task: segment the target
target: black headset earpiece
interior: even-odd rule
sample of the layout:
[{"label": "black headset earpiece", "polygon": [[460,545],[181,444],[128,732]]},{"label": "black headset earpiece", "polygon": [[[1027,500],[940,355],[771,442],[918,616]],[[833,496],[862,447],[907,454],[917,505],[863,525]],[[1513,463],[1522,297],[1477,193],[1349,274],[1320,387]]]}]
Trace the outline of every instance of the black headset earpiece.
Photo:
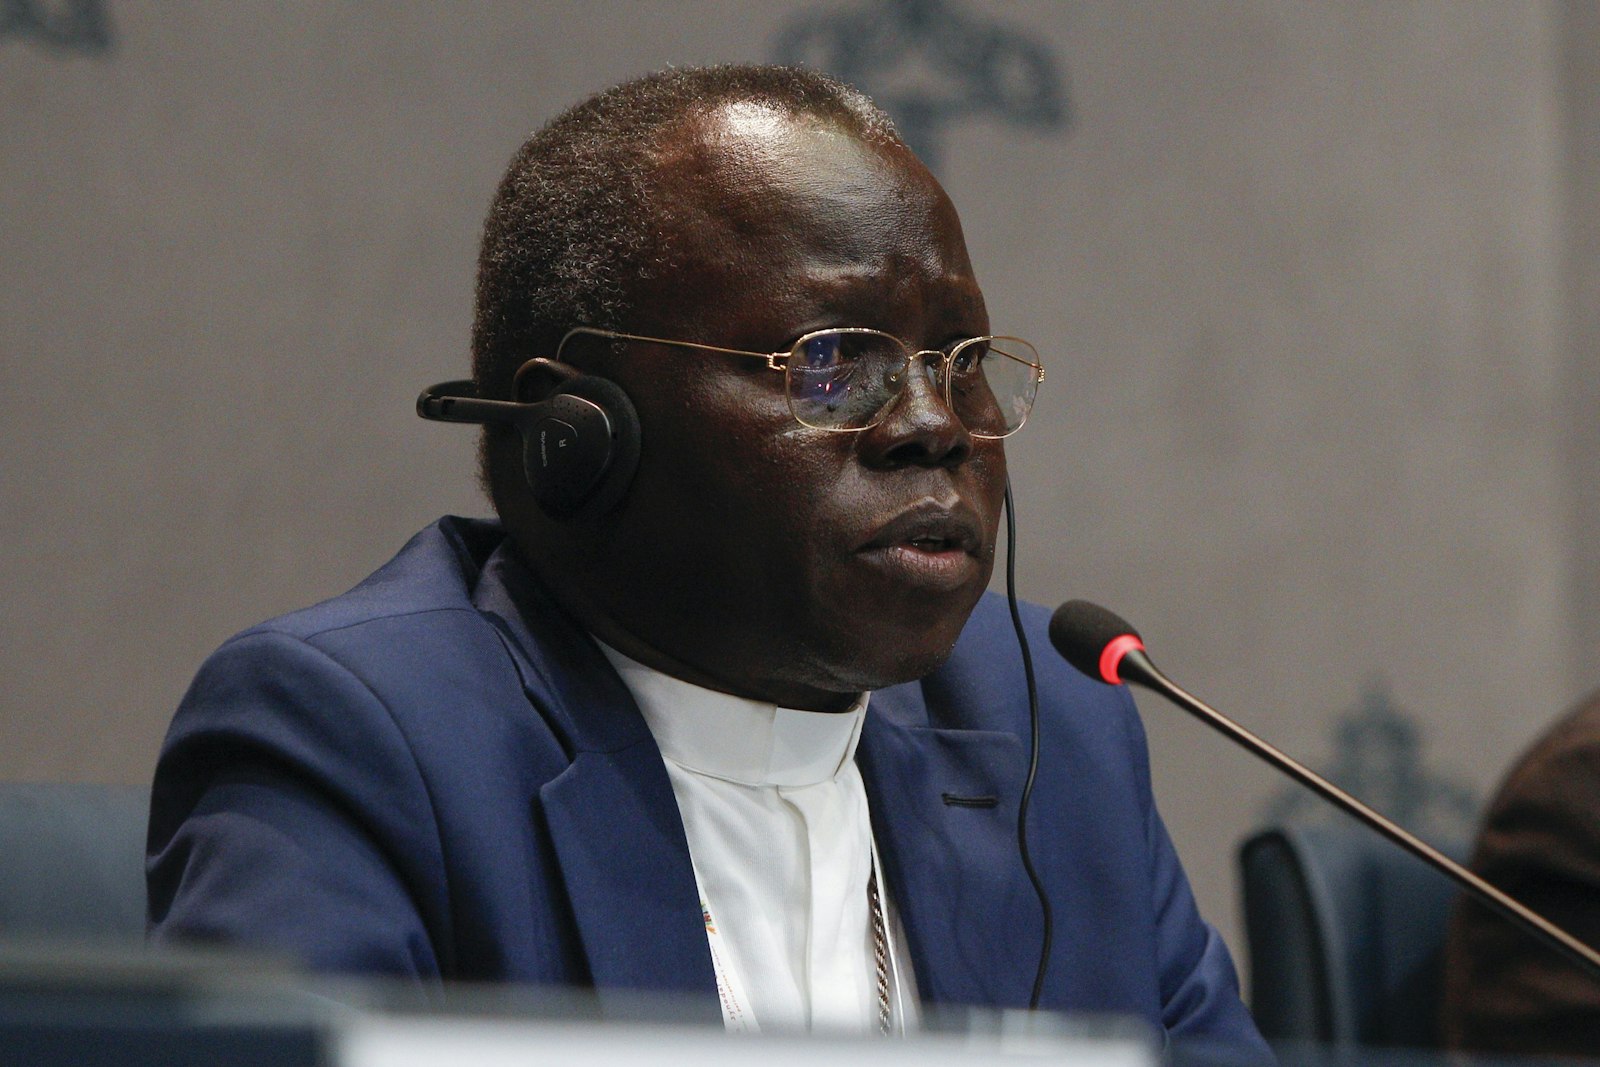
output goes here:
[{"label": "black headset earpiece", "polygon": [[623,497],[636,471],[640,450],[640,428],[635,408],[621,388],[608,379],[581,374],[568,379],[554,394],[530,406],[542,409],[530,428],[524,430],[524,472],[534,499],[552,518],[595,517],[611,511]]},{"label": "black headset earpiece", "polygon": [[[558,382],[549,394],[533,402],[478,399],[472,381],[445,382],[425,390],[418,398],[417,413],[425,419],[476,424],[492,423],[516,426],[523,439],[523,471],[534,501],[553,519],[605,515],[621,501],[636,471],[640,448],[640,430],[636,411],[624,391],[609,379],[582,374],[568,365],[540,359],[524,367],[553,374]],[[525,375],[518,372],[519,389]]]}]

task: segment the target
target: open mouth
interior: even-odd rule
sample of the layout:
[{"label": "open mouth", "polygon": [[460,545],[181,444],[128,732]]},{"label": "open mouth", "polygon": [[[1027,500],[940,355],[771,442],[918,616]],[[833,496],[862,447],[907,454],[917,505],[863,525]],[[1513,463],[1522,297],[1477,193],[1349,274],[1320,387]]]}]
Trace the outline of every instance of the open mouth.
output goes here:
[{"label": "open mouth", "polygon": [[858,555],[896,583],[908,587],[945,591],[961,588],[982,575],[981,550],[983,542],[979,520],[969,509],[927,501],[909,508],[882,525],[870,540],[858,550]]}]

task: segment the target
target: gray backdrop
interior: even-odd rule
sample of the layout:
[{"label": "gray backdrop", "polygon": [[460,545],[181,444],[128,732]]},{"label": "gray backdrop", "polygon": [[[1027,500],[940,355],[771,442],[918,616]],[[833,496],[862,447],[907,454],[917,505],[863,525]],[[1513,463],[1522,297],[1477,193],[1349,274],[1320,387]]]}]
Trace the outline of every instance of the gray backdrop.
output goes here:
[{"label": "gray backdrop", "polygon": [[[1098,598],[1134,618],[1168,671],[1291,751],[1363,785],[1373,799],[1431,834],[1461,833],[1473,802],[1538,730],[1600,676],[1600,480],[1595,476],[1596,206],[1600,18],[1588,3],[1428,3],[834,2],[213,4],[124,0],[0,0],[0,350],[4,363],[0,778],[145,781],[171,710],[204,654],[237,628],[347,588],[440,512],[481,513],[468,431],[421,423],[410,411],[420,385],[464,371],[476,230],[500,169],[526,132],[590,90],[665,64],[800,57],[847,73],[892,106],[936,164],[962,213],[997,328],[1036,339],[1049,364],[1048,392],[1010,454],[1019,503],[1021,587],[1030,599]],[[1231,854],[1238,837],[1269,814],[1313,815],[1269,772],[1154,699],[1142,697],[1164,810],[1207,910],[1238,947]]]}]

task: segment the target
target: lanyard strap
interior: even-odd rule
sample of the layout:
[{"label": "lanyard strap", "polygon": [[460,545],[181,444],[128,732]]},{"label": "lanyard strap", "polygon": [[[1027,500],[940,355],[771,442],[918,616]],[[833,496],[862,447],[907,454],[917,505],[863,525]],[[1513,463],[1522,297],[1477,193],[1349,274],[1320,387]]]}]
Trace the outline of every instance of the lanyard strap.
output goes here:
[{"label": "lanyard strap", "polygon": [[[725,1027],[729,1033],[760,1033],[760,1028],[750,1008],[741,978],[737,973],[723,943],[723,935],[715,920],[702,888],[703,882],[691,858]],[[893,1034],[893,1017],[890,994],[890,950],[884,913],[878,888],[876,847],[874,842],[870,855],[871,863],[867,891],[875,972],[878,1032],[885,1037]]]},{"label": "lanyard strap", "polygon": [[703,880],[691,856],[691,866],[693,870],[717,986],[719,1001],[726,1030],[733,1033],[760,1033],[760,1028],[752,1013],[747,1007],[743,984],[726,955],[726,947],[723,943],[723,935],[715,921],[703,889]]}]

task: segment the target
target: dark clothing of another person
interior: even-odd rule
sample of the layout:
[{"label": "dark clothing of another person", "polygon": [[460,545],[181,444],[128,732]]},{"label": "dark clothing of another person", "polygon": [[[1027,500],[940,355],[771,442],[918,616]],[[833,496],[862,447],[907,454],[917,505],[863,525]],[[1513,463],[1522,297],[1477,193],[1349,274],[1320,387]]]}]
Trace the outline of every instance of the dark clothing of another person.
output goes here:
[{"label": "dark clothing of another person", "polygon": [[[1488,811],[1472,864],[1477,873],[1589,945],[1600,946],[1600,695],[1598,691],[1562,720],[1529,751],[1510,773]],[[1480,1052],[1600,1056],[1600,982],[1510,922],[1476,904],[1460,904],[1453,918],[1447,948],[1442,1030],[1447,1047]]]}]

